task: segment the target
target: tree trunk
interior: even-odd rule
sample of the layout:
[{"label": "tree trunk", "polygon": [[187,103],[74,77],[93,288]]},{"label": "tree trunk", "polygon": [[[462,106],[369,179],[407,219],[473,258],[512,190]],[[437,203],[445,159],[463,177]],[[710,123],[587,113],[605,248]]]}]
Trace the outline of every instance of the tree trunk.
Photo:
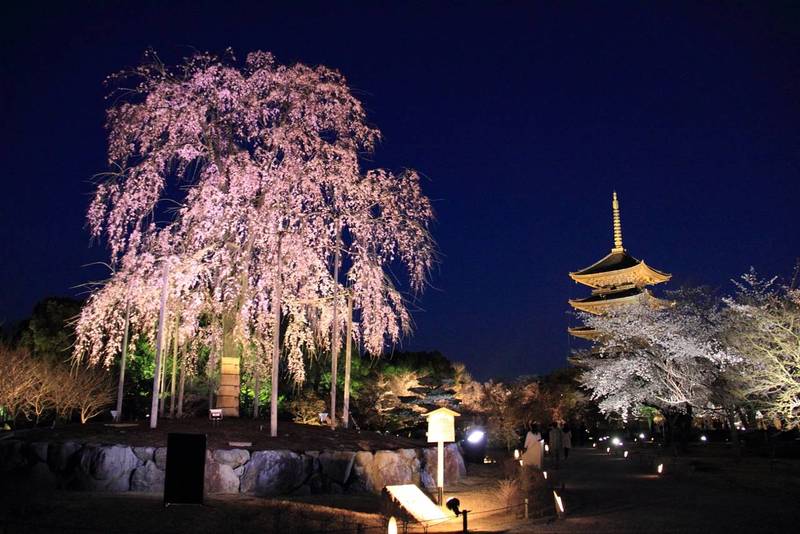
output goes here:
[{"label": "tree trunk", "polygon": [[734,454],[737,459],[740,459],[742,454],[741,447],[739,440],[738,432],[735,425],[735,408],[732,407],[725,410],[727,422],[729,427],[730,438]]},{"label": "tree trunk", "polygon": [[338,320],[339,271],[340,255],[339,242],[340,234],[337,230],[337,237],[335,246],[334,265],[334,286],[333,309],[332,334],[331,347],[331,389],[330,412],[329,417],[331,428],[336,428],[337,420],[336,411],[337,391],[338,367],[338,360],[340,341],[340,332]]},{"label": "tree trunk", "polygon": [[170,389],[170,409],[169,414],[171,418],[175,418],[176,384],[177,371],[178,349],[178,343],[179,321],[178,317],[176,316],[174,337],[173,344],[173,350]]},{"label": "tree trunk", "polygon": [[122,352],[120,362],[119,378],[117,391],[116,408],[116,413],[115,422],[121,421],[122,415],[122,408],[124,392],[124,385],[129,335],[130,311],[130,306],[129,302],[126,306],[126,310],[124,331],[122,347]]},{"label": "tree trunk", "polygon": [[349,409],[350,399],[350,385],[351,363],[352,346],[353,308],[353,298],[352,294],[348,294],[348,311],[346,335],[345,364],[343,410],[343,424],[345,428],[349,428],[350,413]]},{"label": "tree trunk", "polygon": [[159,417],[164,417],[165,403],[165,383],[166,369],[168,361],[168,345],[164,351],[163,362],[161,367],[159,392],[160,390],[159,399]]},{"label": "tree trunk", "polygon": [[185,386],[185,368],[186,352],[185,349],[181,359],[180,370],[179,387],[177,408],[176,417],[180,419],[183,415],[184,394]]},{"label": "tree trunk", "polygon": [[281,247],[281,240],[279,237],[277,251],[277,264],[276,283],[273,306],[275,315],[274,320],[272,365],[271,370],[271,389],[270,412],[270,433],[271,437],[277,437],[278,399],[278,384],[280,353],[281,351],[280,336],[282,312],[282,270]]},{"label": "tree trunk", "polygon": [[154,374],[150,416],[150,428],[155,429],[157,425],[158,411],[159,385],[159,380],[161,372],[161,362],[163,343],[163,335],[166,307],[168,283],[168,264],[164,261],[163,274],[163,282],[161,294],[161,300],[156,343],[155,367]]}]

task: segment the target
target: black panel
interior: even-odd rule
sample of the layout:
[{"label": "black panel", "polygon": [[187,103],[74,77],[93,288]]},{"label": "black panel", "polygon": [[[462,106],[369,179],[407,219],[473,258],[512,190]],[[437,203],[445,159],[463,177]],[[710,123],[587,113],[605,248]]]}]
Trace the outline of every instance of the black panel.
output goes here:
[{"label": "black panel", "polygon": [[168,437],[164,495],[164,504],[203,504],[204,478],[206,447],[207,440],[205,434],[195,434],[169,433]]}]

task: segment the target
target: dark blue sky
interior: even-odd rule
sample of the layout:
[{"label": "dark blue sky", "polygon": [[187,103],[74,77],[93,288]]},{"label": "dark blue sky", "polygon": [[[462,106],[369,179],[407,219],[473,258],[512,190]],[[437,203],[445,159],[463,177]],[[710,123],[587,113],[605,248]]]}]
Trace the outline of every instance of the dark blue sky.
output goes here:
[{"label": "dark blue sky", "polygon": [[669,287],[691,282],[722,286],[752,265],[765,274],[789,275],[800,252],[800,126],[800,4],[788,2],[739,5],[593,2],[402,3],[385,7],[383,2],[290,2],[283,3],[173,2],[5,2],[1,8],[0,107],[0,322],[26,317],[36,300],[48,295],[74,294],[72,287],[101,273],[81,265],[107,257],[104,248],[90,245],[84,222],[92,174],[104,170],[104,76],[139,62],[146,47],[153,47],[170,63],[196,49],[220,52],[231,45],[240,57],[255,49],[271,50],[283,62],[321,63],[342,70],[365,103],[372,120],[386,136],[374,159],[379,166],[416,168],[428,178],[423,188],[435,202],[438,220],[434,231],[444,259],[415,316],[418,331],[404,344],[407,349],[439,349],[452,359],[463,361],[481,377],[543,372],[564,364],[569,351],[567,298],[585,295],[566,275],[599,259],[612,246],[610,200],[613,188],[620,194],[625,245],[633,255],[675,275]]}]

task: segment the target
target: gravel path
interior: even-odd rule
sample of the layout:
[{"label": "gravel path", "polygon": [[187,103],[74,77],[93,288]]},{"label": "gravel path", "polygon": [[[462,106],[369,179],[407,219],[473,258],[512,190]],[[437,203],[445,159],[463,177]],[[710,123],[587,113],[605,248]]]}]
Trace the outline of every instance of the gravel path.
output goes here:
[{"label": "gravel path", "polygon": [[770,474],[768,461],[747,458],[738,464],[729,460],[705,472],[684,469],[677,473],[670,473],[668,469],[663,476],[654,475],[648,462],[642,462],[634,455],[628,459],[608,455],[593,449],[575,449],[568,462],[563,462],[558,470],[549,467],[557,484],[564,484],[563,496],[567,514],[565,519],[533,526],[518,526],[512,532],[590,532],[594,533],[647,532],[751,532],[755,533],[796,531],[800,522],[800,478],[777,468]]}]

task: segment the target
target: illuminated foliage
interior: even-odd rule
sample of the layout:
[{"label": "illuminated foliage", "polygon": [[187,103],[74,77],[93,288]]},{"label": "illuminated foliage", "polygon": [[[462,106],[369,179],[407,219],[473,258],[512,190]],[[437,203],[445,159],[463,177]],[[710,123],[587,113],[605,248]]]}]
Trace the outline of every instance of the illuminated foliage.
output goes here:
[{"label": "illuminated foliage", "polygon": [[[273,363],[266,357],[280,336],[288,374],[296,384],[306,380],[305,356],[329,349],[331,330],[345,330],[347,312],[345,281],[352,295],[357,316],[355,337],[373,354],[380,354],[386,344],[396,343],[411,327],[405,300],[386,275],[389,266],[405,266],[410,288],[421,291],[434,258],[434,245],[427,231],[433,208],[422,193],[417,173],[361,169],[360,158],[373,150],[381,134],[367,123],[362,104],[351,93],[342,74],[322,66],[281,65],[267,52],[254,52],[241,65],[206,54],[196,54],[175,70],[167,67],[152,53],[141,67],[110,78],[119,88],[108,114],[110,172],[100,180],[87,217],[92,236],[106,239],[115,271],[110,281],[91,297],[77,324],[76,359],[109,365],[121,345],[125,308],[130,306],[135,330],[153,340],[163,263],[169,265],[168,324],[179,323],[178,342],[186,347],[200,340],[210,348],[209,370],[216,368],[222,351],[235,350],[244,355],[243,368],[249,375],[265,376]],[[343,277],[334,279],[333,258],[341,262]],[[167,198],[178,205],[171,209],[162,208]],[[333,325],[333,307],[338,307],[338,324]],[[177,188],[184,192],[175,199],[168,194]]]},{"label": "illuminated foliage", "polygon": [[714,387],[721,374],[740,364],[742,359],[722,342],[725,325],[724,315],[719,302],[702,302],[686,292],[677,294],[677,303],[670,307],[654,307],[643,304],[633,304],[615,309],[602,316],[586,314],[582,316],[586,324],[598,330],[602,333],[592,350],[577,354],[572,360],[583,370],[581,380],[584,386],[591,390],[592,399],[597,400],[601,411],[626,416],[635,406],[648,405],[666,408],[683,409],[688,406],[703,409],[709,407],[714,398]]},{"label": "illuminated foliage", "polygon": [[733,313],[733,324],[731,330],[731,341],[745,357],[750,364],[745,382],[746,391],[770,420],[778,420],[787,428],[800,427],[800,290],[777,286],[774,280],[761,280],[752,272],[743,275],[736,295],[726,301]]}]

